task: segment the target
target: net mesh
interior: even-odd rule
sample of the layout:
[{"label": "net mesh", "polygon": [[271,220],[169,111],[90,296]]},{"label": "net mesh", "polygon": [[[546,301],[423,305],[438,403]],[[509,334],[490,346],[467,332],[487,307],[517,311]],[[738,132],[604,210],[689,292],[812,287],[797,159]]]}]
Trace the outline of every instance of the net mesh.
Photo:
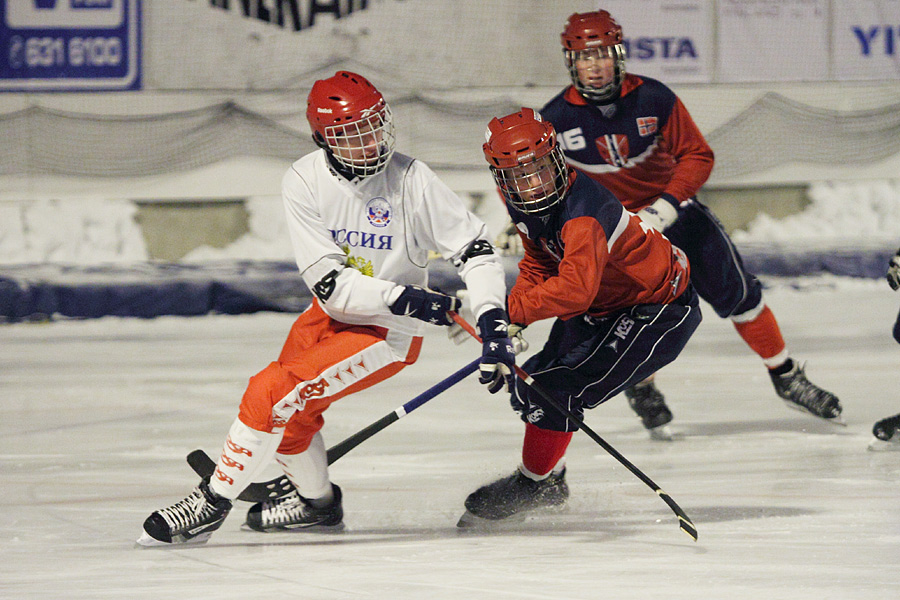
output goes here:
[{"label": "net mesh", "polygon": [[[522,2],[518,0],[284,0],[257,2],[238,0],[148,0],[143,3],[143,92],[93,95],[0,94],[0,176],[142,177],[187,171],[232,158],[261,156],[289,162],[315,149],[304,115],[306,95],[314,82],[344,68],[366,75],[383,93],[394,111],[398,150],[440,168],[486,171],[480,149],[488,120],[527,107],[539,108],[569,83],[557,34],[569,13],[597,9],[595,0],[563,2]],[[778,87],[712,85],[674,86],[715,150],[717,162],[710,183],[722,183],[788,163],[832,165],[868,164],[900,152],[900,82],[893,81],[874,88],[854,84],[824,95],[819,85],[806,94]],[[626,14],[635,9],[631,0],[609,0],[610,9]],[[637,46],[627,65],[630,71],[642,73],[642,53]]]},{"label": "net mesh", "polygon": [[[282,159],[289,162],[315,149],[307,128],[287,126],[283,121],[297,121],[300,113],[268,116],[229,101],[199,109],[147,116],[117,116],[85,114],[33,107],[0,116],[0,175],[57,175],[91,177],[138,177],[190,170],[231,158],[250,156]],[[863,111],[835,111],[802,104],[775,93],[768,93],[706,135],[717,156],[712,182],[716,183],[790,163],[829,165],[868,164],[900,153],[900,103]],[[396,115],[399,149],[438,168],[484,169],[480,147],[486,122],[494,116],[508,114],[523,105],[504,96],[488,102],[443,100],[424,96],[406,96],[392,102]]]}]

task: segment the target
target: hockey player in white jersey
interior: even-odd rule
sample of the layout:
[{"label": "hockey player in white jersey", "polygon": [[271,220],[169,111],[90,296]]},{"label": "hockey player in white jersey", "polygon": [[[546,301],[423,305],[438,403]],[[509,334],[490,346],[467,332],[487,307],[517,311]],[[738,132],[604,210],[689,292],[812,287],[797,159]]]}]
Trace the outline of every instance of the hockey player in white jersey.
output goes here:
[{"label": "hockey player in white jersey", "polygon": [[493,393],[511,384],[515,358],[506,330],[505,277],[502,265],[488,240],[486,227],[424,163],[395,152],[391,112],[381,93],[361,75],[344,71],[315,83],[308,97],[307,117],[319,149],[297,160],[284,175],[282,190],[289,232],[301,277],[316,297],[294,323],[278,359],[251,378],[210,481],[202,481],[187,498],[151,514],[144,522],[140,545],[158,545],[205,542],[224,521],[239,493],[273,460],[277,460],[296,489],[288,496],[252,506],[247,516],[247,526],[258,531],[342,527],[341,489],[329,480],[325,447],[320,431],[324,412],[333,401],[386,379],[417,360],[426,323],[444,326],[454,323],[448,312],[459,310],[460,299],[428,289],[426,265],[430,250],[453,262],[465,286],[484,341],[479,379]]}]

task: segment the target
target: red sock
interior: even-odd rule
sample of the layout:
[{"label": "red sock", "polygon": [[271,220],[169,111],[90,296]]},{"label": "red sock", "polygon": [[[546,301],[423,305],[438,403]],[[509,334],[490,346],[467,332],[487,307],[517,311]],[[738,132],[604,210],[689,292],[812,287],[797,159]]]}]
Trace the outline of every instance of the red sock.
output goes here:
[{"label": "red sock", "polygon": [[523,465],[527,470],[536,475],[547,475],[563,457],[573,435],[573,432],[564,432],[542,429],[527,422],[523,444],[522,457]]},{"label": "red sock", "polygon": [[782,363],[788,356],[778,357],[785,352],[786,346],[779,327],[774,315],[767,305],[765,306],[758,316],[750,321],[742,322],[734,322],[734,326],[739,334],[753,351],[757,353],[767,364],[770,368],[777,366],[768,364],[769,359],[780,357]]}]

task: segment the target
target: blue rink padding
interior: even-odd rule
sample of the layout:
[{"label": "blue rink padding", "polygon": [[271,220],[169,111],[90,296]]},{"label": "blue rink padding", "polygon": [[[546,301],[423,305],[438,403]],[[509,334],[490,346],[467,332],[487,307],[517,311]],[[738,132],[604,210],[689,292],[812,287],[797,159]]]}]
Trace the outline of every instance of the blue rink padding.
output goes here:
[{"label": "blue rink padding", "polygon": [[[186,316],[251,313],[260,311],[301,312],[308,304],[312,296],[299,276],[295,263],[287,261],[231,261],[199,264],[165,263],[143,263],[123,265],[78,266],[46,264],[0,266],[0,322],[36,321],[57,318],[96,318],[106,316],[150,318],[167,315]],[[739,247],[748,271],[759,275],[793,277],[826,274],[866,278],[882,278],[895,249],[870,249],[848,248],[788,251],[770,246]],[[463,286],[454,267],[445,261],[438,260],[429,264],[430,287],[454,294]],[[517,272],[517,259],[506,258],[507,285],[511,287]]]}]

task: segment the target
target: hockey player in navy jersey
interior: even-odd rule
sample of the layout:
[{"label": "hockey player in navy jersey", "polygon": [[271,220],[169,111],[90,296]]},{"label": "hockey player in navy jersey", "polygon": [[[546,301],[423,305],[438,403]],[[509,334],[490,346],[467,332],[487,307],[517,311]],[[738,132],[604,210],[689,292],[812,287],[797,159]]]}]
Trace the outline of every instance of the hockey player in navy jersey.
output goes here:
[{"label": "hockey player in navy jersey", "polygon": [[[697,200],[696,194],[712,172],[714,154],[679,98],[668,87],[653,79],[626,72],[622,28],[606,10],[570,15],[560,38],[572,83],[539,111],[556,129],[568,164],[608,188],[629,210],[636,213],[646,222],[662,232],[690,258],[693,283],[701,297],[710,304],[720,317],[730,319],[745,342],[763,361],[777,393],[788,406],[840,424],[842,408],[836,396],[808,381],[803,367],[790,356],[775,317],[763,299],[761,283],[744,266],[741,257],[722,225],[708,208]],[[652,377],[624,391],[629,403],[654,438],[670,438],[667,424],[673,417]]]},{"label": "hockey player in navy jersey", "polygon": [[[697,295],[689,281],[690,267],[684,254],[657,231],[626,210],[610,191],[567,166],[553,127],[531,109],[527,109],[490,122],[483,151],[526,251],[507,301],[511,335],[525,326],[546,319],[555,319],[546,344],[522,366],[543,389],[550,390],[560,403],[580,417],[585,409],[592,408],[647,377],[678,356],[701,319]],[[520,378],[511,394],[511,403],[526,424],[521,463],[514,473],[473,492],[465,501],[466,511],[459,526],[471,525],[480,519],[501,520],[526,511],[562,505],[569,496],[565,478],[565,452],[576,427],[561,413],[549,406]]]},{"label": "hockey player in navy jersey", "polygon": [[[900,414],[878,420],[873,427],[873,440],[868,447],[873,450],[893,449],[900,450]],[[900,290],[900,250],[889,260],[886,278],[893,291]],[[900,313],[898,315],[893,328],[893,337],[900,344]]]}]

